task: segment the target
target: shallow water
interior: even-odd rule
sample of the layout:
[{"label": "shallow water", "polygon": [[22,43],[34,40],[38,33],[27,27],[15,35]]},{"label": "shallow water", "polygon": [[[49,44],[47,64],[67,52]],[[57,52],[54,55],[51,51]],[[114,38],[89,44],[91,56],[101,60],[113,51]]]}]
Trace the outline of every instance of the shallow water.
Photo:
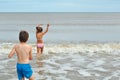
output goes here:
[{"label": "shallow water", "polygon": [[[120,30],[120,13],[0,13],[0,80],[17,80],[16,68],[15,66],[17,61],[16,60],[16,56],[10,59],[9,60],[7,56],[11,49],[12,49],[13,45],[19,41],[18,38],[19,31],[23,30],[27,30],[28,31],[30,35],[28,43],[33,46],[33,55],[34,59],[31,62],[32,67],[34,72],[35,80],[120,80],[120,40],[120,34],[119,36]],[[36,49],[35,45],[36,41],[35,34],[35,28],[38,23],[42,23],[44,29],[46,28],[46,24],[49,23],[51,24],[49,31],[45,36],[44,38],[45,46],[44,52],[39,61],[36,60]]]},{"label": "shallow water", "polygon": [[[36,51],[35,44],[31,44],[33,47],[33,54],[34,58],[32,62],[31,60],[31,64],[33,68],[35,79],[36,80],[119,80],[120,78],[120,54],[119,56],[120,50],[120,43],[100,43],[86,42],[88,43],[70,44],[46,44],[43,55],[41,57],[39,61],[39,62],[36,63],[35,54],[36,56]],[[0,61],[1,65],[0,66],[0,79],[3,80],[17,80],[17,76],[15,67],[16,63],[16,57],[14,56],[13,58],[9,59],[8,60],[7,55],[10,50],[14,44],[12,43],[5,43],[1,45],[2,47],[1,46],[0,57],[1,55]]]}]

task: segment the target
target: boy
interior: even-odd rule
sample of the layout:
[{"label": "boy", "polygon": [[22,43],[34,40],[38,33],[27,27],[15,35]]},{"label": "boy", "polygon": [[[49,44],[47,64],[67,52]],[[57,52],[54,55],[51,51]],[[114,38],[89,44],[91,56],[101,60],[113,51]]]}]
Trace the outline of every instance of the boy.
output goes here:
[{"label": "boy", "polygon": [[10,59],[16,52],[17,56],[17,65],[16,63],[17,72],[19,80],[25,80],[25,77],[29,79],[30,80],[34,80],[34,78],[32,74],[33,74],[33,72],[29,63],[30,60],[32,60],[32,47],[26,43],[29,37],[29,35],[27,31],[22,31],[19,33],[19,37],[20,43],[16,44],[11,51],[8,56]]},{"label": "boy", "polygon": [[40,56],[41,53],[42,55],[44,47],[44,43],[43,39],[42,39],[44,35],[48,32],[48,29],[50,25],[48,24],[47,23],[47,27],[45,31],[43,31],[43,29],[40,24],[36,27],[36,33],[37,45],[37,58],[41,57]]}]

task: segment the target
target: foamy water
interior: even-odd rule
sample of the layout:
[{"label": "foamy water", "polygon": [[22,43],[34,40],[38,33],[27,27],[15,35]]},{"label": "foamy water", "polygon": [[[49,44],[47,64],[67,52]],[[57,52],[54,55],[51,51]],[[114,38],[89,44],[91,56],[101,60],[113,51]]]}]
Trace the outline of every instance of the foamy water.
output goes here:
[{"label": "foamy water", "polygon": [[[36,49],[35,44],[31,44],[33,47],[33,54],[34,58],[32,62],[31,60],[31,64],[33,68],[35,79],[36,80],[119,80],[120,78],[120,55],[119,57],[120,51],[120,43],[117,42],[109,43],[85,42],[87,43],[82,42],[78,44],[70,43],[72,44],[68,44],[46,44],[45,47],[44,52],[39,61],[39,62],[36,63],[35,54],[36,56]],[[0,46],[0,57],[1,55],[0,61],[1,65],[0,66],[0,79],[3,80],[17,80],[17,76],[15,67],[16,63],[16,59],[15,55],[12,59],[8,59],[7,56],[14,44],[12,43],[2,43]]]}]

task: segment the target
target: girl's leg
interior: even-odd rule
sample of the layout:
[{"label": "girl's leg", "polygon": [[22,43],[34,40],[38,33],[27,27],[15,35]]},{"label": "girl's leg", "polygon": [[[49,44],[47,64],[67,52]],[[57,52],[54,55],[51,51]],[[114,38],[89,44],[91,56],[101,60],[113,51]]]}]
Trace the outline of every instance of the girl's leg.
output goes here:
[{"label": "girl's leg", "polygon": [[37,58],[38,59],[39,59],[41,54],[41,48],[37,48],[37,56],[36,54]]},{"label": "girl's leg", "polygon": [[38,58],[39,52],[39,50],[37,46],[37,51],[36,58]]},{"label": "girl's leg", "polygon": [[36,58],[38,56],[39,50],[37,46],[37,51]]},{"label": "girl's leg", "polygon": [[44,47],[42,47],[41,50],[41,55],[43,53]]}]

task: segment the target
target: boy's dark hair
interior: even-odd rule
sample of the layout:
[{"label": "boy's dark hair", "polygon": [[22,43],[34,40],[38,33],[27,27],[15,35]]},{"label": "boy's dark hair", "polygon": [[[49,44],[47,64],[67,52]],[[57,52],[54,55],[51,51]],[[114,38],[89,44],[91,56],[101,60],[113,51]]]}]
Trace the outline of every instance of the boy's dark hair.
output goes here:
[{"label": "boy's dark hair", "polygon": [[26,31],[20,31],[19,36],[19,37],[20,42],[26,42],[28,40],[29,36],[28,32]]},{"label": "boy's dark hair", "polygon": [[43,28],[41,27],[36,26],[38,27],[36,27],[37,33],[44,31],[43,30]]}]

